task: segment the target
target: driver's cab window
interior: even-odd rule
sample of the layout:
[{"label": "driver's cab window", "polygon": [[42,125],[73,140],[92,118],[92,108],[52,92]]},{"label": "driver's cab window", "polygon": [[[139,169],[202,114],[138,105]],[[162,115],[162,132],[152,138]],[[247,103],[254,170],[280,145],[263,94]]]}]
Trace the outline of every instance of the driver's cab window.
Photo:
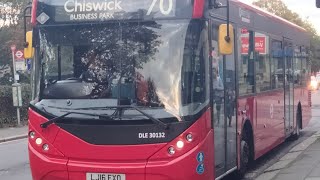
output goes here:
[{"label": "driver's cab window", "polygon": [[[47,69],[45,76],[46,77],[45,79],[50,81],[54,81],[71,78],[74,78],[74,54],[73,47],[71,46],[55,46],[50,48],[51,49],[47,51],[45,58],[44,56],[44,64]],[[60,72],[59,69],[59,60],[61,64],[61,70]],[[61,79],[59,79],[59,71],[60,75]]]},{"label": "driver's cab window", "polygon": [[74,76],[74,48],[71,46],[61,46],[61,69],[62,77],[61,79],[73,78]]},{"label": "driver's cab window", "polygon": [[186,36],[183,58],[182,75],[181,73],[182,79],[181,85],[182,87],[182,104],[198,103],[202,103],[206,101],[209,96],[208,75],[207,77],[208,71],[209,53],[208,30],[208,23],[205,21],[201,21],[197,22],[193,22],[189,27]]}]

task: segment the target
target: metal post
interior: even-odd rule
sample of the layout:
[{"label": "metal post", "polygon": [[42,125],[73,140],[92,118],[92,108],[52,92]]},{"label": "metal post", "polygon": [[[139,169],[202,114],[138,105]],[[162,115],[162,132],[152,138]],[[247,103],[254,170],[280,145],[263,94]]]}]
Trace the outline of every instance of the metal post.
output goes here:
[{"label": "metal post", "polygon": [[[17,86],[16,89],[17,93],[16,94],[18,102],[17,107],[17,122],[18,126],[21,126],[20,114],[20,110],[19,106],[23,105],[19,103],[19,99],[21,98],[19,92],[18,94],[19,90],[19,86]],[[14,80],[14,85],[17,85],[16,74],[16,70],[15,57],[15,53],[14,55],[15,51],[13,50],[12,51],[13,70]],[[14,97],[14,94],[13,95]]]},{"label": "metal post", "polygon": [[28,9],[29,10],[31,11],[32,7],[33,6],[28,5],[24,10],[24,41],[25,41],[24,45],[25,49],[28,45],[26,41],[26,37],[27,27],[27,19],[26,21],[27,17],[31,17],[31,12],[30,14],[26,14]]},{"label": "metal post", "polygon": [[16,70],[15,61],[15,57],[14,53],[16,52],[12,51],[12,55],[13,69],[14,83],[17,83],[16,78]]},{"label": "metal post", "polygon": [[230,29],[229,31],[230,23],[230,9],[229,0],[227,0],[227,40],[226,38],[227,42],[230,42]]},{"label": "metal post", "polygon": [[17,116],[18,126],[21,126],[20,113],[20,109],[21,108],[17,107]]}]

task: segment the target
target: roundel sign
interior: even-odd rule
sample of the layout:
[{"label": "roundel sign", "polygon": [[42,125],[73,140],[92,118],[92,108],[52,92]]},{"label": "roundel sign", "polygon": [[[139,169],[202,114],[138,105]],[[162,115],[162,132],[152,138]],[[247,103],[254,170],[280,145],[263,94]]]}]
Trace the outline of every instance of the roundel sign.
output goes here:
[{"label": "roundel sign", "polygon": [[17,59],[23,59],[24,57],[24,55],[22,51],[21,50],[17,50],[19,51],[16,51],[15,55]]}]

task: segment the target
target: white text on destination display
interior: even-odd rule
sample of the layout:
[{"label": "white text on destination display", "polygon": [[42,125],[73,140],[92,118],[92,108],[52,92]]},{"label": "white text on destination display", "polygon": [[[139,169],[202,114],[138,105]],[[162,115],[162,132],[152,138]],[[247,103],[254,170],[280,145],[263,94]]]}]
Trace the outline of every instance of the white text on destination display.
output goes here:
[{"label": "white text on destination display", "polygon": [[95,11],[93,12],[102,11],[109,11],[122,10],[121,3],[122,1],[115,0],[100,2],[86,2],[85,0],[81,1],[75,0],[69,0],[65,2],[64,6],[64,10],[69,13],[80,12],[90,12]]}]

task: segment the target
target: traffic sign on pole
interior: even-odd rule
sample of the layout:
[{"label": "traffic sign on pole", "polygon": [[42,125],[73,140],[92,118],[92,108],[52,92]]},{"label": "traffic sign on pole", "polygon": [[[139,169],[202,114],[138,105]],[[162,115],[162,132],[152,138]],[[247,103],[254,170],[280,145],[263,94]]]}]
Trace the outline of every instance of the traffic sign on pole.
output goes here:
[{"label": "traffic sign on pole", "polygon": [[26,60],[27,64],[27,70],[30,71],[31,69],[31,63],[32,65],[31,59],[28,59]]},{"label": "traffic sign on pole", "polygon": [[16,49],[16,45],[11,45],[11,51],[15,51]]}]

